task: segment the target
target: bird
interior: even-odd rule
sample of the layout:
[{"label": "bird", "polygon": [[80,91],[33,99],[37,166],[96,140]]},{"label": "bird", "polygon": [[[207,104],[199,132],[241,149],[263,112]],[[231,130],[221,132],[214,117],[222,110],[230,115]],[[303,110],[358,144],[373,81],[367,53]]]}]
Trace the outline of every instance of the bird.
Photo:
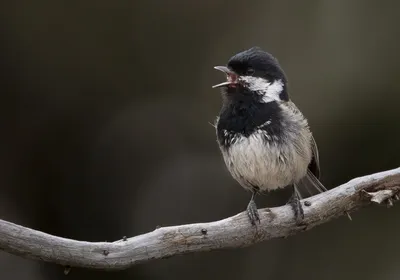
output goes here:
[{"label": "bird", "polygon": [[320,168],[318,148],[309,126],[307,119],[291,100],[288,93],[288,81],[286,75],[278,61],[274,56],[258,47],[253,47],[233,55],[228,61],[227,66],[214,66],[216,70],[222,71],[226,76],[226,81],[213,86],[213,88],[220,88],[222,99],[222,106],[215,123],[217,141],[226,166],[233,178],[245,189],[252,193],[246,211],[252,225],[260,222],[260,217],[255,200],[257,194],[287,187],[291,188],[291,196],[288,202],[293,210],[296,223],[300,224],[304,219],[304,212],[301,202],[299,186],[305,186],[308,190],[312,187],[319,192],[323,192],[327,190],[320,181]]}]

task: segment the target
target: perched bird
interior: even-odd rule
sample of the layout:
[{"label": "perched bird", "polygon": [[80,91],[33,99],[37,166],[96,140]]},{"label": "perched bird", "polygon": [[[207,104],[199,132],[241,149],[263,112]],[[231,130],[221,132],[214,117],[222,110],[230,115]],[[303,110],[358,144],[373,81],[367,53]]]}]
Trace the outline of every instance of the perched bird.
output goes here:
[{"label": "perched bird", "polygon": [[286,76],[275,57],[256,46],[237,54],[230,58],[226,66],[217,66],[213,68],[225,73],[227,80],[212,87],[221,88],[222,96],[222,106],[219,116],[216,121],[217,140],[226,165],[233,178],[244,188],[252,192],[251,199],[247,207],[247,213],[253,226],[256,221],[260,222],[259,214],[254,199],[258,193],[286,187],[292,187],[292,195],[289,202],[293,209],[297,224],[305,218],[298,191],[298,186],[303,183],[307,188],[312,186],[320,192],[326,190],[319,180],[320,172],[319,159],[317,147],[305,117],[290,99],[288,93]]}]

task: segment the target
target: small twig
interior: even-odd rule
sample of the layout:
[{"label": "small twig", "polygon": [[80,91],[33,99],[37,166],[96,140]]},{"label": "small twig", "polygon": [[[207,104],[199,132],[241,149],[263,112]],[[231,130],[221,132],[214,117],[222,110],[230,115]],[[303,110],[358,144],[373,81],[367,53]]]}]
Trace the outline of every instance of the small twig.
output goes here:
[{"label": "small twig", "polygon": [[375,203],[380,204],[383,202],[388,200],[389,199],[394,196],[394,191],[389,189],[383,189],[385,190],[380,190],[376,192],[368,192],[364,191],[365,194],[371,198],[370,200]]},{"label": "small twig", "polygon": [[0,250],[27,258],[36,259],[60,264],[66,267],[65,272],[69,272],[70,267],[83,267],[96,269],[113,270],[125,269],[139,263],[189,253],[228,248],[238,248],[248,246],[262,241],[289,236],[309,229],[369,204],[387,202],[390,206],[393,202],[393,198],[397,201],[400,183],[400,168],[391,170],[354,179],[329,191],[307,198],[307,202],[303,200],[305,217],[303,225],[296,225],[292,209],[287,205],[279,207],[259,210],[261,222],[258,226],[251,226],[245,211],[236,215],[219,221],[158,228],[151,232],[130,238],[125,237],[118,241],[112,242],[87,242],[63,238],[51,235],[2,220],[0,220]]}]

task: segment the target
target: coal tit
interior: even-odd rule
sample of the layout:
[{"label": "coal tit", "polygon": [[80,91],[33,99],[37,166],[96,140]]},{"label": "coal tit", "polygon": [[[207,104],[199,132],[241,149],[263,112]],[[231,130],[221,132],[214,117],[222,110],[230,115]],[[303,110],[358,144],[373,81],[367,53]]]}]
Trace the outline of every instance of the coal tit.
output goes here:
[{"label": "coal tit", "polygon": [[317,146],[305,117],[290,99],[288,93],[286,75],[275,58],[270,54],[257,47],[253,47],[237,54],[229,59],[227,66],[217,66],[213,68],[225,73],[227,80],[212,87],[221,88],[222,96],[222,106],[219,116],[216,121],[217,140],[227,168],[235,180],[244,188],[252,192],[251,199],[247,207],[247,213],[253,226],[256,221],[260,222],[259,214],[254,199],[257,193],[263,192],[285,187],[292,187],[292,195],[289,202],[293,209],[297,224],[302,222],[304,214],[299,195],[299,186],[312,187],[321,192],[326,190],[319,180],[320,170]]}]

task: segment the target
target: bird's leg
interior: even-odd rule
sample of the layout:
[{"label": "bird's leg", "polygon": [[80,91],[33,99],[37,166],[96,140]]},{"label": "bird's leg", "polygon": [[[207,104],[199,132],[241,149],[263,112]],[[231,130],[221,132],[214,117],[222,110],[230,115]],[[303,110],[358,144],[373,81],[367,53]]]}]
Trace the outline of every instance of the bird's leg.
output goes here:
[{"label": "bird's leg", "polygon": [[296,223],[299,224],[303,221],[304,217],[304,212],[302,206],[300,202],[300,199],[296,189],[296,187],[293,183],[292,188],[292,195],[288,202],[291,206],[294,212]]},{"label": "bird's leg", "polygon": [[253,191],[250,202],[249,203],[247,207],[247,214],[250,220],[252,225],[256,225],[255,224],[257,220],[260,224],[260,219],[257,207],[254,199],[256,194],[257,194],[256,190],[253,190]]}]

